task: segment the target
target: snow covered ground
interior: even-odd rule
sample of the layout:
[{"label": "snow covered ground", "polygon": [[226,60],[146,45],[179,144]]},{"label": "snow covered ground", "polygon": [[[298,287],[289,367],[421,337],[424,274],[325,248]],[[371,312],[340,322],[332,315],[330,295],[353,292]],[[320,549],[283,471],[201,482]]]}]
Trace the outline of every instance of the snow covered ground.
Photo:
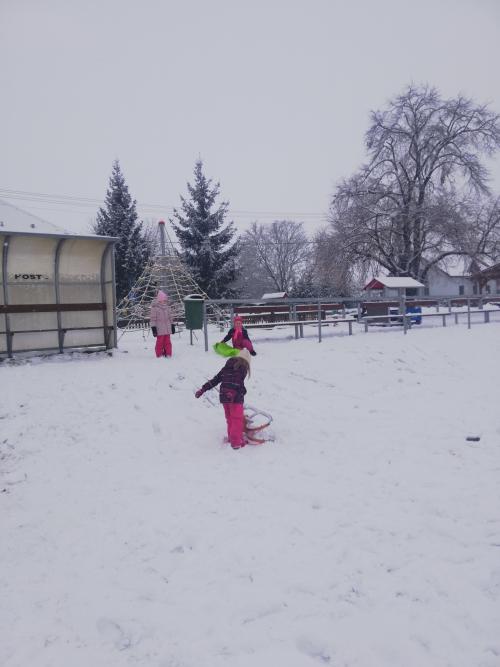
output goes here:
[{"label": "snow covered ground", "polygon": [[321,345],[311,336],[297,341],[265,331],[254,336],[257,355],[248,387],[248,402],[273,413],[275,442],[234,452],[223,443],[224,419],[215,392],[196,401],[192,392],[220,368],[224,360],[203,350],[202,340],[190,348],[187,334],[174,336],[174,358],[156,360],[152,353],[153,339],[127,333],[116,353],[53,358],[0,367],[0,497],[2,521],[0,549],[0,664],[4,667],[117,667],[135,665],[161,667],[303,667],[326,664],[335,667],[497,667],[500,663],[500,323],[483,325],[416,328],[405,336],[398,329],[338,336],[325,331]]}]

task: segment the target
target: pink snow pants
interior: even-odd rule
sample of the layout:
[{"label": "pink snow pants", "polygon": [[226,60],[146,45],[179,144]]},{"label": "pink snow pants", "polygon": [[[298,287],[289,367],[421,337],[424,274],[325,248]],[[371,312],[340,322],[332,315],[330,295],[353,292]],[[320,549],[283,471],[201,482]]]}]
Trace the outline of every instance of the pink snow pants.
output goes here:
[{"label": "pink snow pants", "polygon": [[223,404],[227,426],[228,439],[232,447],[239,447],[245,444],[243,435],[244,425],[244,417],[243,404],[239,403],[225,403]]},{"label": "pink snow pants", "polygon": [[165,356],[170,357],[172,354],[172,343],[171,345],[170,335],[158,335],[156,339],[155,352],[157,357]]}]

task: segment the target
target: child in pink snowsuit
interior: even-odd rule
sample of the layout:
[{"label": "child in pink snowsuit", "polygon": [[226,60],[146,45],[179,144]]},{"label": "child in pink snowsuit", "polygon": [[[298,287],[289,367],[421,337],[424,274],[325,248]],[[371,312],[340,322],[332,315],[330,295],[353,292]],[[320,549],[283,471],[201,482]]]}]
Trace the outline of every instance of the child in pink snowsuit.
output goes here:
[{"label": "child in pink snowsuit", "polygon": [[167,295],[160,289],[151,306],[150,317],[150,323],[153,335],[156,339],[155,352],[157,357],[165,356],[172,357],[172,346],[170,336],[172,333],[172,317]]},{"label": "child in pink snowsuit", "polygon": [[241,349],[237,356],[229,358],[225,365],[217,375],[202,386],[195,394],[196,398],[200,397],[204,392],[220,384],[220,401],[223,405],[227,426],[228,439],[233,449],[239,449],[245,445],[244,434],[244,414],[243,405],[246,392],[244,381],[246,375],[250,376],[250,355],[247,349]]},{"label": "child in pink snowsuit", "polygon": [[239,349],[247,349],[253,357],[257,355],[250,340],[246,328],[243,327],[243,321],[240,315],[236,315],[234,318],[234,325],[223,339],[221,342],[225,343],[231,339],[233,347]]}]

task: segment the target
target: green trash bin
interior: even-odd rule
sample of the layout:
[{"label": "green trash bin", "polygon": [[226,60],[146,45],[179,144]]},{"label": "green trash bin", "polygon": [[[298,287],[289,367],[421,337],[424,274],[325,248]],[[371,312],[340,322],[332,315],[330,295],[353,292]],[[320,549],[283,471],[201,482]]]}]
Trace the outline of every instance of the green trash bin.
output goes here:
[{"label": "green trash bin", "polygon": [[186,328],[190,330],[199,330],[203,328],[203,303],[204,299],[203,296],[196,294],[192,294],[185,297],[184,301],[186,324]]}]

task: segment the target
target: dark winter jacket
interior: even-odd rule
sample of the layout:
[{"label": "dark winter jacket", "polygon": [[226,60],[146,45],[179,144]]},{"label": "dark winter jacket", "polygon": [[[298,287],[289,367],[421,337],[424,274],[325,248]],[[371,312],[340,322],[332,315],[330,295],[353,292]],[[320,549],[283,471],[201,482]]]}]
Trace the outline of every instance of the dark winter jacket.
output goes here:
[{"label": "dark winter jacket", "polygon": [[[245,347],[251,352],[253,351],[253,346],[248,335],[247,329],[244,327],[242,327],[242,332],[244,341],[246,341]],[[234,347],[241,347],[236,345],[234,339],[235,333],[235,329],[231,328],[228,332],[226,336],[222,340],[222,342],[227,342],[231,339]]]},{"label": "dark winter jacket", "polygon": [[247,366],[242,360],[235,357],[230,357],[225,365],[217,375],[202,386],[203,392],[216,387],[220,382],[220,403],[243,403],[246,390],[244,383],[244,379],[247,374]]}]

